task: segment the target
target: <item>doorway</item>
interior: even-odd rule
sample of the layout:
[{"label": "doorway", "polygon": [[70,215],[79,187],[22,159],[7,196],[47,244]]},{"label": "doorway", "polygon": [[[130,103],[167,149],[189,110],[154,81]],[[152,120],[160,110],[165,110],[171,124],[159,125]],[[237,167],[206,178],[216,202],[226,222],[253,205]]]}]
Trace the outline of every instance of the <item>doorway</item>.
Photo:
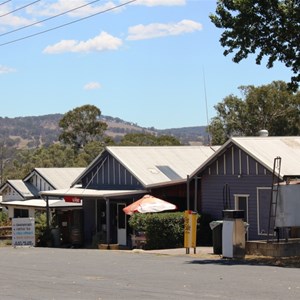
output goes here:
[{"label": "doorway", "polygon": [[244,222],[248,222],[248,199],[249,195],[234,195],[235,205],[235,209],[238,210],[243,210],[244,212],[244,219],[243,217]]},{"label": "doorway", "polygon": [[[243,210],[244,212],[244,216],[243,221],[246,223],[248,223],[248,201],[249,195],[234,195],[235,207],[236,210]],[[245,239],[248,240],[248,233],[246,230]]]},{"label": "doorway", "polygon": [[117,206],[117,234],[118,244],[121,245],[126,245],[127,243],[127,228],[126,215],[123,210],[124,207],[125,209],[126,204],[122,203],[118,203]]}]

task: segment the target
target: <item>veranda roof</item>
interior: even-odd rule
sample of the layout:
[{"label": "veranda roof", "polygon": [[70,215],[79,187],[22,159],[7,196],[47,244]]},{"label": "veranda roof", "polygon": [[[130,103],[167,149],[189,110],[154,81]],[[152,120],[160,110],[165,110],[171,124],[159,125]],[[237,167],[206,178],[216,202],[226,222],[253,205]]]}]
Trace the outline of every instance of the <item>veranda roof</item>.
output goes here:
[{"label": "veranda roof", "polygon": [[[10,201],[0,202],[1,206],[14,206],[27,207],[42,208],[46,208],[46,201],[42,199],[29,199],[31,200],[15,201]],[[80,203],[68,203],[63,200],[57,199],[49,199],[49,207],[52,208],[61,208],[65,207],[67,208],[72,207],[72,208],[76,207],[80,207],[83,205]]]},{"label": "veranda roof", "polygon": [[135,195],[144,194],[148,193],[148,191],[144,190],[96,190],[92,189],[74,188],[70,188],[68,189],[55,190],[47,191],[43,191],[39,193],[43,197],[47,196],[50,197],[59,197],[72,196],[80,198],[91,198],[95,199],[104,198],[110,198]]}]

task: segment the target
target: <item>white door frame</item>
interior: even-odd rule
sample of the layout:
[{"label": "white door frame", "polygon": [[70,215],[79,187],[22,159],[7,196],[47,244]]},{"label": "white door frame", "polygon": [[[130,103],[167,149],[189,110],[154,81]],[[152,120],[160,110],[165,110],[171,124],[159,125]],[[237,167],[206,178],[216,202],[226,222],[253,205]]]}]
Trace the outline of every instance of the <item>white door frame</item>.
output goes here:
[{"label": "white door frame", "polygon": [[239,204],[239,198],[246,198],[246,207],[245,218],[245,222],[248,222],[249,207],[248,206],[249,194],[234,194],[234,197],[235,209],[238,210],[240,209]]},{"label": "white door frame", "polygon": [[[249,223],[248,219],[249,215],[249,194],[234,194],[234,197],[235,209],[240,210],[238,209],[242,209],[239,206],[239,199],[241,198],[245,198],[246,200],[246,209],[245,213],[244,220],[246,223]],[[249,236],[249,235],[246,231],[246,240],[248,240]]]}]

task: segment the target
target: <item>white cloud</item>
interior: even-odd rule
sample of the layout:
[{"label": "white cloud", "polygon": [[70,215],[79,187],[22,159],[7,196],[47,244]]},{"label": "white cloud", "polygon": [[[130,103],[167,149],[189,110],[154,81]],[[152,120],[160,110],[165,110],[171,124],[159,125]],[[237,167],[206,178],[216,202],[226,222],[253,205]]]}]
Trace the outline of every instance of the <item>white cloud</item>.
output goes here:
[{"label": "white cloud", "polygon": [[[17,16],[15,15],[10,14],[2,17],[0,17],[0,25],[2,25],[14,27],[20,27],[28,25],[34,23],[34,20],[24,17]],[[10,11],[11,10],[0,10],[0,15],[4,15],[6,13]]]},{"label": "white cloud", "polygon": [[[26,12],[28,14],[38,16],[44,16],[48,17],[63,13],[70,10],[74,9],[78,7],[85,6],[67,14],[72,17],[83,17],[103,11],[117,6],[124,3],[128,2],[128,0],[120,0],[115,3],[109,0],[103,4],[99,5],[89,5],[89,1],[83,0],[60,0],[52,2],[46,1],[42,1],[32,6],[27,7]],[[138,0],[130,4],[135,5],[141,5],[150,7],[157,6],[172,6],[185,5],[187,0]],[[123,7],[112,10],[117,13],[125,8]]]},{"label": "white cloud", "polygon": [[46,47],[43,52],[49,54],[55,54],[67,52],[75,52],[79,53],[81,52],[85,53],[112,50],[117,50],[122,44],[122,40],[118,38],[112,36],[105,32],[101,32],[99,35],[93,38],[86,41],[67,40],[63,40],[56,44],[52,45]]},{"label": "white cloud", "polygon": [[15,72],[16,70],[12,68],[5,66],[0,65],[0,74],[3,74]]},{"label": "white cloud", "polygon": [[[46,1],[41,2],[39,5],[31,6],[27,8],[27,13],[39,16],[46,16],[48,17],[63,13],[70,10],[76,9],[75,10],[67,14],[72,17],[84,17],[116,6],[113,2],[109,1],[101,5],[95,6],[88,4],[89,1],[79,0],[60,0],[53,3],[50,3]],[[81,6],[83,8],[75,9]]]},{"label": "white cloud", "polygon": [[201,30],[202,28],[202,24],[196,22],[191,20],[183,20],[177,23],[164,24],[160,23],[155,23],[147,25],[142,25],[142,24],[131,27],[128,30],[129,36],[128,34],[127,40],[140,40],[149,39],[167,36],[174,36]]},{"label": "white cloud", "polygon": [[89,90],[100,89],[101,87],[100,83],[96,82],[91,82],[86,84],[85,83],[84,88],[85,90]]},{"label": "white cloud", "polygon": [[151,7],[154,6],[179,6],[187,4],[185,0],[139,0],[135,2],[132,4],[137,5],[142,5]]}]

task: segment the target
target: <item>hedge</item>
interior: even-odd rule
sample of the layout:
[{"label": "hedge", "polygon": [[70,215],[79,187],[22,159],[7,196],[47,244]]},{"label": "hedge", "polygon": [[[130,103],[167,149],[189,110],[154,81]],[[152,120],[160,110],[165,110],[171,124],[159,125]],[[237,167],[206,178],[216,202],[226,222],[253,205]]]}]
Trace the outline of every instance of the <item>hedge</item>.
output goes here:
[{"label": "hedge", "polygon": [[[172,212],[170,213],[151,213],[147,214],[135,213],[130,217],[129,222],[130,227],[137,232],[145,232],[147,241],[146,245],[146,249],[155,249],[178,248],[184,246],[184,212]],[[207,223],[212,219],[206,215],[202,216],[198,215],[197,234],[197,245],[209,245],[211,242],[211,231]]]}]

